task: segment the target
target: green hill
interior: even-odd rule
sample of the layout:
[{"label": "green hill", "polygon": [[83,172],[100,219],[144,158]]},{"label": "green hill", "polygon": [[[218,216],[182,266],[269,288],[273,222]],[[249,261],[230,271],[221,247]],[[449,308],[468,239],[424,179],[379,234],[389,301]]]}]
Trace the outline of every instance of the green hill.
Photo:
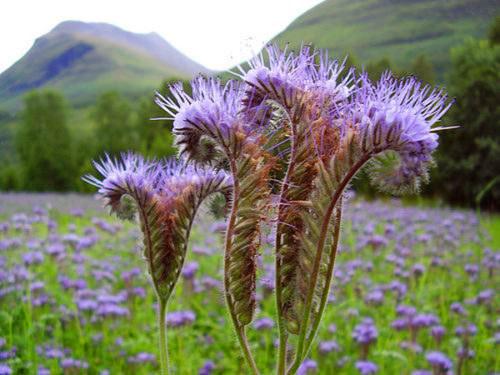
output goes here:
[{"label": "green hill", "polygon": [[47,34],[37,39],[31,49],[16,63],[0,75],[0,110],[11,112],[20,108],[22,95],[33,89],[50,87],[61,91],[73,106],[82,107],[93,103],[102,92],[112,89],[132,98],[154,90],[163,79],[169,77],[190,78],[199,72],[210,73],[207,69],[186,57],[155,33],[143,34],[135,34],[108,24],[68,21],[60,24]]},{"label": "green hill", "polygon": [[292,48],[297,48],[302,42],[313,43],[316,47],[332,49],[335,57],[341,57],[347,53],[352,53],[362,65],[387,56],[398,69],[408,69],[415,57],[421,54],[427,55],[441,79],[449,67],[449,51],[451,47],[461,43],[467,36],[484,37],[493,18],[500,8],[498,0],[326,0],[299,17],[273,40],[282,44],[289,42]]}]

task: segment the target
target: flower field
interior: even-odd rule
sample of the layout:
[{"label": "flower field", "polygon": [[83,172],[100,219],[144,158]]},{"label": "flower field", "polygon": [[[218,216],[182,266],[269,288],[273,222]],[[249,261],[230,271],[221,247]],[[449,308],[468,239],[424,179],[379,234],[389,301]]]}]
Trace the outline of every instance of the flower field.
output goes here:
[{"label": "flower field", "polygon": [[[404,206],[400,201],[372,202],[353,199],[347,203],[339,254],[329,303],[316,342],[299,372],[303,374],[495,374],[500,372],[500,326],[498,297],[500,256],[500,219],[484,215],[479,219],[475,212]],[[140,245],[141,233],[136,225],[110,217],[91,196],[71,196],[14,194],[0,194],[0,374],[157,374],[159,370],[157,354],[156,300],[148,279]],[[222,294],[223,234],[224,223],[212,220],[207,213],[200,215],[193,231],[186,264],[168,307],[167,324],[172,374],[245,374],[245,366],[226,312]],[[272,227],[262,233],[264,249],[260,255],[257,288],[258,313],[247,335],[258,365],[267,374],[274,373],[276,332],[272,243]]]}]

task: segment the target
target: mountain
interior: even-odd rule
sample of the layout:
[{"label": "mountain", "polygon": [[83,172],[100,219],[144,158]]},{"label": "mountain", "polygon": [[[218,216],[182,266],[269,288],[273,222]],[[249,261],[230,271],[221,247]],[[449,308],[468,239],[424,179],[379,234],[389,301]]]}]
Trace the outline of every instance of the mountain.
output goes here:
[{"label": "mountain", "polygon": [[155,33],[139,34],[126,31],[110,24],[98,23],[87,23],[76,21],[67,21],[58,25],[48,33],[37,39],[31,49],[16,63],[0,75],[0,109],[16,110],[20,107],[23,94],[32,89],[51,87],[61,91],[72,104],[78,107],[86,106],[95,102],[97,96],[103,92],[111,89],[116,90],[129,97],[135,97],[153,90],[167,77],[190,78],[199,73],[211,73],[208,69],[188,58]]},{"label": "mountain", "polygon": [[399,69],[408,69],[417,55],[425,54],[433,64],[438,74],[442,79],[449,66],[449,51],[451,47],[461,43],[467,36],[484,37],[493,17],[500,11],[498,0],[327,0],[308,11],[294,21],[273,40],[282,45],[288,41],[291,47],[297,48],[302,42],[313,43],[316,47],[332,49],[335,57],[341,58],[347,53],[352,53],[361,64],[387,57]]}]

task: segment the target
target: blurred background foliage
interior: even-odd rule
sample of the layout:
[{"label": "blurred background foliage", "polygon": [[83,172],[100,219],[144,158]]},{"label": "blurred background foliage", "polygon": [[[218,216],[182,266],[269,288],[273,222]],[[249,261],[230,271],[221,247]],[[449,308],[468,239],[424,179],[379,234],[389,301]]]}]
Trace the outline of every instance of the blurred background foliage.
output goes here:
[{"label": "blurred background foliage", "polygon": [[[36,90],[28,93],[24,98],[24,106],[13,127],[14,149],[1,155],[2,161],[0,168],[0,190],[47,191],[94,191],[81,181],[79,177],[94,170],[91,160],[100,158],[106,152],[114,156],[125,150],[134,150],[150,157],[175,156],[171,120],[150,120],[167,115],[154,103],[154,93],[132,100],[116,91],[104,92],[90,109],[71,108],[61,93],[56,91]],[[450,49],[451,68],[442,79],[437,80],[437,73],[429,57],[423,54],[417,56],[409,68],[401,69],[386,56],[363,65],[359,64],[354,54],[348,54],[346,65],[367,71],[371,79],[376,80],[388,68],[398,76],[414,75],[428,84],[446,85],[446,89],[456,101],[451,111],[444,120],[445,125],[458,125],[461,129],[440,132],[440,148],[435,155],[439,168],[432,171],[431,184],[422,188],[425,197],[453,205],[474,207],[479,204],[483,209],[500,210],[500,139],[499,135],[500,71],[500,17],[497,17],[490,29],[487,40],[468,39],[461,45]],[[366,175],[360,175],[354,184],[354,190],[371,198],[380,195],[368,182]],[[161,83],[157,90],[164,95],[168,94],[168,85],[180,80],[172,78]],[[70,118],[84,124],[77,126],[69,122]],[[0,122],[9,116],[4,113],[0,113]],[[184,87],[189,87],[188,81],[183,81]]]}]

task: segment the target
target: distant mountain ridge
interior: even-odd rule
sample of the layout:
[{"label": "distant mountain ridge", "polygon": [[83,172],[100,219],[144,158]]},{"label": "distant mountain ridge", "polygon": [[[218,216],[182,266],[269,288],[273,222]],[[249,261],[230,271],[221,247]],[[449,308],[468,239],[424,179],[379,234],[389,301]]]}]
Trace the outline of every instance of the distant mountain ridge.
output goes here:
[{"label": "distant mountain ridge", "polygon": [[97,38],[102,38],[129,48],[133,48],[155,57],[169,66],[187,75],[195,75],[200,72],[209,73],[208,69],[188,58],[176,49],[155,32],[151,32],[146,34],[140,34],[127,31],[110,24],[102,23],[87,23],[79,21],[65,21],[56,26],[50,33],[55,35],[59,34],[72,33],[93,36]]},{"label": "distant mountain ridge", "polygon": [[281,45],[288,42],[292,48],[297,48],[302,42],[314,44],[318,48],[332,49],[334,57],[341,58],[347,53],[353,54],[361,64],[387,57],[399,69],[408,69],[412,61],[420,54],[426,54],[442,79],[449,68],[449,48],[462,43],[467,36],[484,37],[494,16],[500,12],[500,3],[496,0],[326,0],[299,17],[273,40]]},{"label": "distant mountain ridge", "polygon": [[193,77],[199,73],[211,74],[211,71],[182,54],[156,33],[141,34],[133,33],[105,23],[88,23],[77,21],[65,21],[58,25],[48,33],[38,38],[32,47],[21,59],[0,75],[0,109],[15,110],[20,107],[22,94],[32,89],[50,87],[60,90],[75,106],[85,106],[94,102],[99,94],[110,89],[116,90],[127,96],[135,97],[157,88],[159,83],[166,78],[175,77],[184,79]]}]

